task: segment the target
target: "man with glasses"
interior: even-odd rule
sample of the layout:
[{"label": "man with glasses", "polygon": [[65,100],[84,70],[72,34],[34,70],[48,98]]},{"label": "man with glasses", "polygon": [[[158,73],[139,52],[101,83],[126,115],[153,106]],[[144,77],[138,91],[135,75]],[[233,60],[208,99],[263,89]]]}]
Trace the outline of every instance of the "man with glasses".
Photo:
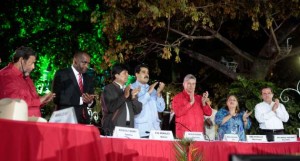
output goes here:
[{"label": "man with glasses", "polygon": [[285,108],[284,104],[279,103],[279,99],[275,99],[273,102],[273,99],[272,99],[274,95],[271,88],[267,87],[262,89],[261,93],[262,95],[261,96],[263,100],[263,102],[259,103],[255,106],[255,117],[259,124],[260,132],[262,135],[266,135],[269,142],[270,141],[274,141],[274,136],[272,135],[284,134],[284,129],[283,122],[287,122],[289,118],[289,115]]},{"label": "man with glasses", "polygon": [[55,90],[56,96],[53,102],[57,105],[56,109],[58,110],[67,108],[74,107],[74,108],[78,123],[85,124],[91,123],[87,112],[87,107],[91,108],[95,106],[94,92],[94,88],[93,79],[86,73],[88,69],[90,61],[90,56],[86,52],[80,51],[76,52],[73,58],[73,63],[71,67],[57,71],[53,83],[53,93]]}]

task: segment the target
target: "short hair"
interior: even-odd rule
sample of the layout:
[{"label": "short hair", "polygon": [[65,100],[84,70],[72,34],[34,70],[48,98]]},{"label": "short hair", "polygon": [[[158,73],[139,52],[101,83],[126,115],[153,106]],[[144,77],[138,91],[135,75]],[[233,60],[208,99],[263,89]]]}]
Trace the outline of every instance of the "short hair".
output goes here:
[{"label": "short hair", "polygon": [[184,78],[184,79],[183,83],[191,79],[197,80],[196,79],[196,77],[195,76],[191,74],[187,74]]},{"label": "short hair", "polygon": [[139,73],[141,70],[141,68],[145,68],[149,69],[149,67],[145,64],[140,64],[136,66],[135,69],[135,73]]},{"label": "short hair", "polygon": [[115,79],[115,75],[118,74],[119,74],[123,71],[125,70],[128,71],[128,67],[126,65],[122,64],[116,64],[112,67],[111,76],[114,80]]},{"label": "short hair", "polygon": [[87,52],[83,51],[76,51],[74,55],[74,58],[82,58],[83,55],[88,55]]},{"label": "short hair", "polygon": [[273,92],[272,88],[267,86],[268,87],[264,87],[261,89],[261,93],[262,95],[262,91],[265,89],[270,89],[271,93],[273,93]]},{"label": "short hair", "polygon": [[13,58],[13,63],[14,63],[18,62],[21,57],[25,60],[28,60],[30,56],[34,56],[35,57],[37,56],[35,52],[32,48],[23,46],[22,46],[18,48],[17,48],[14,53]]}]

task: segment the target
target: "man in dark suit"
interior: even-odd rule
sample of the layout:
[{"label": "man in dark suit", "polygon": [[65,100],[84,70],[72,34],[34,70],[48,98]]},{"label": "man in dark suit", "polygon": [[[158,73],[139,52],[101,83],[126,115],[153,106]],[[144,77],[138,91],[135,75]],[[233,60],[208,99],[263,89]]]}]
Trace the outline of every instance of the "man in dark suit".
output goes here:
[{"label": "man in dark suit", "polygon": [[138,102],[137,95],[141,88],[137,88],[133,90],[130,89],[130,85],[126,87],[125,84],[128,79],[128,71],[125,65],[118,64],[113,67],[112,72],[112,76],[114,80],[113,82],[104,87],[104,90],[101,97],[102,112],[103,116],[102,121],[102,129],[103,135],[112,135],[115,126],[128,127],[134,128],[134,115],[140,113],[142,109],[142,103]]},{"label": "man in dark suit", "polygon": [[56,95],[54,102],[57,106],[57,110],[58,110],[70,107],[74,107],[74,108],[78,123],[84,124],[88,124],[90,120],[87,111],[87,107],[91,108],[95,105],[94,92],[94,87],[92,78],[86,74],[86,72],[89,66],[90,60],[90,56],[85,52],[80,51],[75,53],[72,66],[69,68],[63,69],[56,72],[55,77],[53,83],[53,91],[55,91]]}]

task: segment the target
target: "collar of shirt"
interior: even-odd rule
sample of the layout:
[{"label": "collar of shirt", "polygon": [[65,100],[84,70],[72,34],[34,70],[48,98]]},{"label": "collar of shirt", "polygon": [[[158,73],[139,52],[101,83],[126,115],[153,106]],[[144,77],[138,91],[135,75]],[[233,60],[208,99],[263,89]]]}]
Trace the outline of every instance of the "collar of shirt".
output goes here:
[{"label": "collar of shirt", "polygon": [[138,81],[135,82],[135,87],[136,89],[139,85],[141,88],[142,89],[148,89],[149,87],[149,85],[147,84],[143,84]]},{"label": "collar of shirt", "polygon": [[123,86],[115,81],[113,82],[118,85],[120,88],[120,89],[124,90],[126,87],[126,85],[123,85]]},{"label": "collar of shirt", "polygon": [[76,78],[77,82],[78,82],[79,77],[79,73],[73,66],[73,64],[71,67]]},{"label": "collar of shirt", "polygon": [[13,63],[9,63],[7,67],[9,69],[10,68],[13,72],[14,75],[15,73],[18,77],[22,78],[23,77],[23,73],[18,69],[15,67]]}]

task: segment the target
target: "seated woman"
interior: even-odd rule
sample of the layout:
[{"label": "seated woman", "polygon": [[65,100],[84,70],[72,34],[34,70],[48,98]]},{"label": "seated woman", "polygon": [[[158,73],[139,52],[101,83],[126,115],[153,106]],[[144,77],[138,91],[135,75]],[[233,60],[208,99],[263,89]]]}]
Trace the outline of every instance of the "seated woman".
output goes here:
[{"label": "seated woman", "polygon": [[216,115],[215,122],[219,127],[218,130],[218,140],[223,140],[224,135],[227,134],[237,134],[239,137],[240,141],[244,141],[246,140],[245,133],[245,129],[249,129],[251,125],[250,119],[249,118],[249,114],[250,116],[252,112],[241,112],[238,105],[238,101],[236,96],[234,95],[229,95],[227,98],[226,104],[227,106],[219,110]]}]

